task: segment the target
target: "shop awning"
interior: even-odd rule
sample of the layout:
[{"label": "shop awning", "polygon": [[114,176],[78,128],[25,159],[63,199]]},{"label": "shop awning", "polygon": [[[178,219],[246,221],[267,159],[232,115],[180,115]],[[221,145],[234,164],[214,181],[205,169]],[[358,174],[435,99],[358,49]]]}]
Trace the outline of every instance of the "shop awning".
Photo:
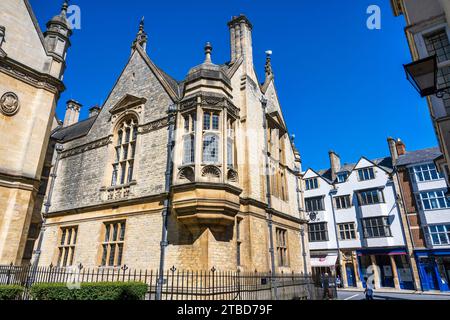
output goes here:
[{"label": "shop awning", "polygon": [[337,256],[335,255],[325,255],[327,256],[315,257],[311,257],[311,266],[314,267],[328,267],[335,266],[337,261]]}]

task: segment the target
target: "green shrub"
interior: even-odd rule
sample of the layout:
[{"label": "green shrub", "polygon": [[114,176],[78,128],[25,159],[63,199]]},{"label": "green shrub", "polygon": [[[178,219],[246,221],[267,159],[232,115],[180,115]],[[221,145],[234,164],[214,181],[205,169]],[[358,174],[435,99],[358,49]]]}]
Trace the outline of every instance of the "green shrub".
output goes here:
[{"label": "green shrub", "polygon": [[17,300],[23,292],[24,288],[20,286],[16,285],[0,285],[0,300]]},{"label": "green shrub", "polygon": [[33,299],[38,300],[140,300],[144,299],[147,291],[147,285],[139,282],[112,282],[108,283],[82,283],[80,289],[69,289],[66,283],[53,283],[37,284],[33,285],[30,292]]}]

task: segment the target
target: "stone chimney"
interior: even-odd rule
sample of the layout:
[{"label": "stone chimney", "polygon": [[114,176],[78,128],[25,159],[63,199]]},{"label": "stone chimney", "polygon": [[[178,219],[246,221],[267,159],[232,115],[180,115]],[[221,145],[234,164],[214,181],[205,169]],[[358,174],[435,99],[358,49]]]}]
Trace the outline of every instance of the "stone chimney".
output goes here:
[{"label": "stone chimney", "polygon": [[395,138],[389,137],[387,140],[389,148],[390,154],[393,160],[394,165],[398,159],[399,155],[397,151],[396,142]]},{"label": "stone chimney", "polygon": [[101,109],[101,107],[97,105],[92,107],[89,110],[89,118],[96,116],[100,113]]},{"label": "stone chimney", "polygon": [[239,59],[242,55],[244,57],[246,65],[251,65],[253,62],[252,35],[252,29],[253,27],[251,23],[245,15],[241,14],[240,16],[234,16],[228,25],[230,31],[231,49],[231,61],[232,63]]},{"label": "stone chimney", "polygon": [[406,146],[404,142],[399,139],[398,139],[396,143],[396,148],[398,156],[401,156],[406,154]]},{"label": "stone chimney", "polygon": [[78,122],[82,105],[78,102],[74,100],[69,100],[68,102],[67,100],[67,105],[66,112],[64,120],[63,127],[67,127],[72,125]]},{"label": "stone chimney", "polygon": [[335,181],[338,172],[340,171],[341,167],[341,160],[338,154],[333,151],[329,151],[330,164],[332,181]]}]

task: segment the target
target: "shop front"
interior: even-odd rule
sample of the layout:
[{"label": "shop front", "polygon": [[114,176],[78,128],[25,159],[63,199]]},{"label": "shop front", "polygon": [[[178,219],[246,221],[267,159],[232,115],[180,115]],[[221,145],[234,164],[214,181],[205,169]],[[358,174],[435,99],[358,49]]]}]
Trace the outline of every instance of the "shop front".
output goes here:
[{"label": "shop front", "polygon": [[312,273],[315,283],[321,283],[324,275],[327,274],[330,276],[335,277],[336,275],[336,266],[338,258],[337,253],[311,253],[311,261]]},{"label": "shop front", "polygon": [[417,251],[415,253],[419,269],[419,273],[423,291],[441,291],[446,292],[450,291],[449,283],[450,281],[450,250],[429,250],[425,251]]},{"label": "shop front", "polygon": [[391,288],[409,290],[414,289],[414,282],[411,268],[405,249],[380,249],[376,250],[361,250],[357,252],[361,281],[363,282],[363,286],[366,287],[366,281],[372,281],[376,288]]}]

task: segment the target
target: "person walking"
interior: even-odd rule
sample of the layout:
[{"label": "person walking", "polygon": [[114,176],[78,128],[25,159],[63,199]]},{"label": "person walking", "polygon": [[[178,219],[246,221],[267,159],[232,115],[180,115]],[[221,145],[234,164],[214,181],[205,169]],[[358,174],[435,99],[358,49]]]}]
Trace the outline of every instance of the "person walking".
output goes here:
[{"label": "person walking", "polygon": [[373,280],[369,281],[368,280],[367,276],[365,279],[366,284],[365,295],[366,300],[374,300],[374,284]]},{"label": "person walking", "polygon": [[323,279],[322,285],[323,289],[323,300],[327,300],[331,299],[330,294],[330,283],[329,274],[327,273],[325,273]]}]

